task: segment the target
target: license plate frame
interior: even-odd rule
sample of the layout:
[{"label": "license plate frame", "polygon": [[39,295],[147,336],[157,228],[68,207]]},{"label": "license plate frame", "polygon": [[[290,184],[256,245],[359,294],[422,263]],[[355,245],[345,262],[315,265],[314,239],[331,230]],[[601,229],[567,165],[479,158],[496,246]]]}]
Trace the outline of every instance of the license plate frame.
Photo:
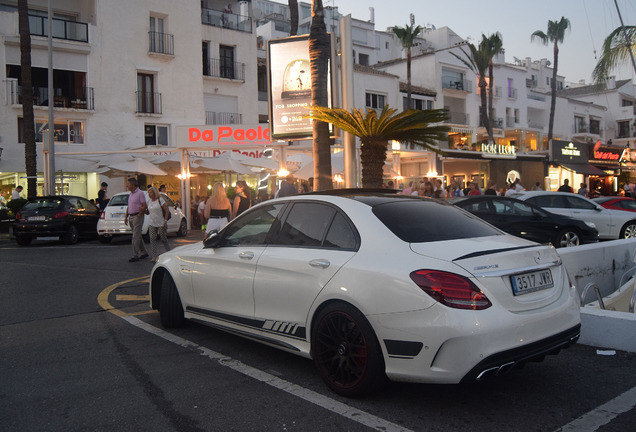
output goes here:
[{"label": "license plate frame", "polygon": [[513,291],[513,295],[518,296],[548,289],[554,287],[554,279],[553,281],[551,270],[547,269],[532,271],[521,273],[510,276],[511,283]]}]

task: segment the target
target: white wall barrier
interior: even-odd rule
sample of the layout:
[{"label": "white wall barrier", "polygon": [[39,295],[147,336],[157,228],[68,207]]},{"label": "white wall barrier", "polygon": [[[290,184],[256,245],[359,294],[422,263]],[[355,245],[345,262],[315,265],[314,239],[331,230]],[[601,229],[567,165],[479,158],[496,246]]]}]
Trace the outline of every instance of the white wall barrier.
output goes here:
[{"label": "white wall barrier", "polygon": [[[580,295],[587,284],[594,283],[598,286],[603,297],[615,291],[619,286],[620,281],[624,274],[635,265],[636,239],[612,241],[561,249],[558,250],[565,266]],[[579,343],[607,349],[614,349],[632,352],[636,352],[636,314],[632,313],[595,309],[588,307],[581,307],[581,316],[582,328]],[[589,290],[583,303],[588,303],[598,299],[593,290]]]}]

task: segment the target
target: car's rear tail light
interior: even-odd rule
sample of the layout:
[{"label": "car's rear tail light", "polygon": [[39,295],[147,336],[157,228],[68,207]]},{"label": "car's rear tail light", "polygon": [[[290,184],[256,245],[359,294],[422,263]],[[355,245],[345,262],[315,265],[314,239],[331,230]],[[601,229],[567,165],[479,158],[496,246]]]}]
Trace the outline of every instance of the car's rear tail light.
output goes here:
[{"label": "car's rear tail light", "polygon": [[105,211],[102,211],[100,214],[99,218],[103,220],[105,220]]},{"label": "car's rear tail light", "polygon": [[492,304],[482,291],[477,288],[470,280],[462,276],[447,272],[432,270],[418,270],[410,274],[411,279],[425,292],[439,302],[447,306],[458,309],[481,310],[489,308]]},{"label": "car's rear tail light", "polygon": [[55,213],[54,218],[54,219],[63,218],[69,215],[69,212],[67,211],[61,211],[63,212],[59,212]]}]

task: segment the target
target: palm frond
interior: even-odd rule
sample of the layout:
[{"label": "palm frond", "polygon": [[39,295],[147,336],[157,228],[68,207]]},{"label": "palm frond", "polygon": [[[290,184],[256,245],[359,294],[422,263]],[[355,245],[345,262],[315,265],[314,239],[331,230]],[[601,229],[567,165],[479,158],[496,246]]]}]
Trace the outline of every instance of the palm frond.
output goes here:
[{"label": "palm frond", "polygon": [[598,85],[603,85],[612,70],[621,66],[627,63],[631,60],[631,55],[630,51],[636,50],[636,26],[621,26],[610,33],[606,38],[603,44],[601,56],[594,70],[592,75],[594,82]]}]

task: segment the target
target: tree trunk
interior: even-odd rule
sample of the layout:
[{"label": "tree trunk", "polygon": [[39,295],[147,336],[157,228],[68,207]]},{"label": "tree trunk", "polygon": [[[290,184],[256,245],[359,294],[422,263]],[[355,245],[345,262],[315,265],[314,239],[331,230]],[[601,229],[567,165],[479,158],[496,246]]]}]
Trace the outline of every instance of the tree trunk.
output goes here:
[{"label": "tree trunk", "polygon": [[[330,39],[326,31],[322,0],[312,0],[312,21],[309,39],[309,50],[312,91],[312,106],[328,106],[327,80],[328,74],[328,62],[330,55]],[[330,151],[331,141],[328,124],[320,121],[313,121],[313,148],[314,170],[314,191],[333,189],[333,185],[331,169],[331,156]]]},{"label": "tree trunk", "polygon": [[386,158],[386,153],[388,146],[388,141],[376,140],[362,139],[361,144],[361,153],[360,153],[362,169],[362,186],[365,188],[378,188],[382,187],[383,179],[383,169]]},{"label": "tree trunk", "polygon": [[489,139],[489,143],[494,144],[494,133],[493,129],[494,125],[494,116],[493,97],[494,75],[492,58],[489,63],[489,72],[488,95],[488,119],[489,123],[487,128]]},{"label": "tree trunk", "polygon": [[411,65],[412,57],[411,48],[408,48],[407,51],[407,106],[407,110],[412,108],[411,103],[412,94],[411,83],[412,82],[411,77],[412,77],[411,72]]},{"label": "tree trunk", "polygon": [[556,104],[556,93],[557,77],[558,59],[558,55],[559,51],[557,42],[555,40],[554,45],[554,63],[552,79],[551,88],[551,101],[549,122],[548,135],[548,144],[549,146],[553,138],[553,132],[554,120]]},{"label": "tree trunk", "polygon": [[[27,198],[33,198],[37,196],[37,165],[33,100],[32,74],[31,67],[31,44],[28,14],[28,5],[27,0],[18,0],[19,26],[20,43],[21,61],[21,91],[23,111],[23,133],[25,144],[25,165],[27,177]],[[51,97],[49,97],[49,104],[52,103]],[[50,131],[54,128],[49,127]]]},{"label": "tree trunk", "polygon": [[298,13],[298,4],[297,0],[288,0],[288,4],[290,12],[290,36],[294,36],[297,35],[299,18]]},{"label": "tree trunk", "polygon": [[486,129],[487,133],[490,141],[492,135],[492,131],[490,127],[490,123],[488,113],[487,91],[486,89],[487,85],[486,81],[484,77],[480,76],[479,78],[478,85],[480,89],[480,98],[481,102],[480,111],[480,118],[481,122]]}]

